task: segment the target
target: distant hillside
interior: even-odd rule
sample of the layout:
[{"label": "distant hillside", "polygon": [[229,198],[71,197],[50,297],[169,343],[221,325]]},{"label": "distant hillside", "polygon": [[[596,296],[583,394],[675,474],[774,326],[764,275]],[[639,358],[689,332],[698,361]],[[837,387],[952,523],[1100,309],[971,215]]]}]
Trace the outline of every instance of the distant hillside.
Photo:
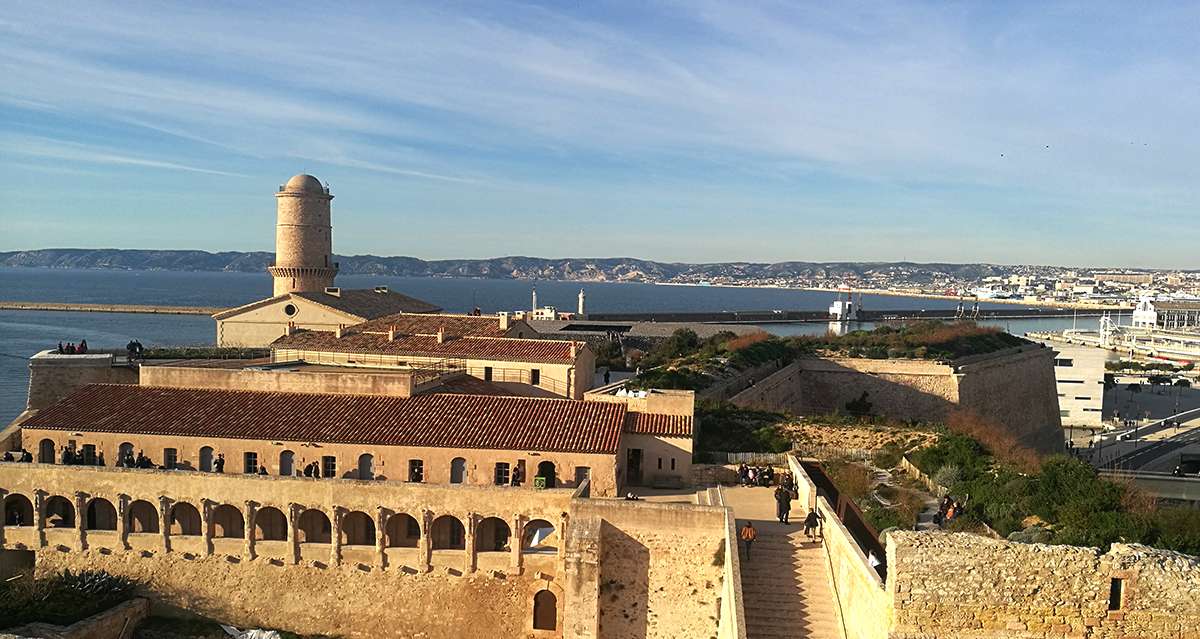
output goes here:
[{"label": "distant hillside", "polygon": [[[629,258],[543,258],[514,256],[485,259],[441,260],[428,261],[410,257],[360,256],[337,256],[341,273],[407,276],[450,276],[504,279],[545,279],[591,281],[754,281],[795,279],[814,280],[832,279],[873,280],[884,279],[919,284],[949,280],[972,281],[995,275],[1002,276],[1026,268],[984,264],[834,262],[830,263],[801,262],[761,263],[742,262],[697,264],[659,262]],[[271,262],[274,254],[267,252],[210,252],[183,250],[84,249],[42,249],[33,251],[0,252],[0,266],[105,269],[260,272]]]}]

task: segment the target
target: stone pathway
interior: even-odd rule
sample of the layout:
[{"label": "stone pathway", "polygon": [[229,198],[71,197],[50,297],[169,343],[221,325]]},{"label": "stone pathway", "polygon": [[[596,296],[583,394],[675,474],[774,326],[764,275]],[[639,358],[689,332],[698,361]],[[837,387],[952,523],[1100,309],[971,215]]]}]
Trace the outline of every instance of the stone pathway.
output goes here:
[{"label": "stone pathway", "polygon": [[736,487],[725,489],[726,504],[732,508],[740,529],[749,518],[759,533],[752,549],[752,558],[748,561],[740,543],[741,573],[748,639],[804,638],[827,639],[844,639],[843,632],[829,575],[827,559],[823,548],[806,540],[802,532],[803,508],[793,501],[793,525],[784,526],[775,519],[773,489],[762,487],[750,488]]}]

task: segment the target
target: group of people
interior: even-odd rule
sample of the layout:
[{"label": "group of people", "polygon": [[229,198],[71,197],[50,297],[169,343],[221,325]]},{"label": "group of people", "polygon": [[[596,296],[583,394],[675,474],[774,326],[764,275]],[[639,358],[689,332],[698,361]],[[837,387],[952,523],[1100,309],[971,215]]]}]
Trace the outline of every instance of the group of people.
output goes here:
[{"label": "group of people", "polygon": [[16,451],[5,451],[0,461],[7,462],[31,463],[33,461],[33,457],[31,453],[23,448],[21,448]]},{"label": "group of people", "polygon": [[127,355],[129,359],[142,359],[144,348],[140,341],[133,339],[131,339],[129,343],[126,345]]},{"label": "group of people", "polygon": [[316,478],[322,478],[322,470],[319,462],[315,461],[304,466],[303,473],[303,477]]},{"label": "group of people", "polygon": [[60,463],[64,465],[87,465],[102,466],[106,465],[103,453],[101,452],[92,457],[86,456],[81,452],[64,445],[61,449],[59,455]]},{"label": "group of people", "polygon": [[963,504],[957,500],[948,495],[943,498],[939,506],[939,510],[933,520],[936,525],[941,526],[961,515],[963,511]]},{"label": "group of people", "polygon": [[774,469],[769,466],[763,467],[757,466],[752,468],[743,462],[738,469],[738,473],[739,483],[744,486],[769,486],[774,484],[776,479]]},{"label": "group of people", "polygon": [[[125,468],[153,469],[157,467],[149,457],[145,455],[140,449],[135,456],[131,450],[126,450],[117,458],[116,467]],[[104,454],[100,453],[100,460]],[[102,461],[99,465],[103,465]]]},{"label": "group of people", "polygon": [[65,346],[61,341],[58,343],[57,350],[57,354],[86,354],[88,351],[88,347],[86,339],[82,339],[77,345],[73,343],[67,343]]}]

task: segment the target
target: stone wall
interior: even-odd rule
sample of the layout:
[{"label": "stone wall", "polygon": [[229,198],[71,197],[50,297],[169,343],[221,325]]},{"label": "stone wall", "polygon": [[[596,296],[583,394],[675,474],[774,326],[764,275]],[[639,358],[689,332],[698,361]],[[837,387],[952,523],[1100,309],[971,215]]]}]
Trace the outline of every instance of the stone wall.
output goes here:
[{"label": "stone wall", "polygon": [[[1172,639],[1200,636],[1200,558],[1134,545],[1115,544],[1107,554],[1092,548],[1015,543],[962,534],[896,532],[888,535],[888,557],[893,577],[887,587],[894,599],[895,623],[890,636],[894,639],[923,639],[927,637],[996,638],[1054,637]],[[1123,596],[1110,604],[1112,579],[1122,579]]]},{"label": "stone wall", "polygon": [[877,571],[870,566],[866,556],[837,516],[824,496],[817,498],[817,510],[825,519],[822,529],[827,560],[829,561],[838,609],[847,639],[887,639],[892,613],[891,599]]},{"label": "stone wall", "polygon": [[190,366],[185,363],[181,365],[159,364],[145,364],[140,367],[140,385],[146,386],[232,390],[245,390],[343,395],[364,395],[409,397],[414,394],[414,375],[409,371],[380,371],[362,370],[347,374],[298,370],[247,370],[239,368],[223,368]]},{"label": "stone wall", "polygon": [[29,362],[30,372],[27,409],[37,410],[50,406],[83,385],[94,383],[136,384],[139,376],[135,369],[123,366],[113,367],[113,356],[109,354],[59,355],[52,351],[44,351],[32,357]]},{"label": "stone wall", "polygon": [[[303,633],[327,633],[341,636],[506,637],[712,637],[720,634],[723,552],[727,534],[726,508],[582,498],[567,490],[528,491],[462,486],[434,486],[384,481],[369,482],[29,464],[0,464],[0,498],[32,501],[34,514],[23,526],[0,526],[0,548],[36,550],[36,570],[42,574],[63,569],[99,569],[145,581],[147,592],[164,610],[185,609],[242,626],[277,627]],[[557,598],[557,631],[535,631],[532,627],[533,597],[547,589]],[[411,547],[393,544],[392,517],[412,514],[421,532]],[[447,515],[466,525],[461,548],[446,547],[437,522]],[[514,531],[505,550],[489,549],[484,530],[498,519]],[[116,506],[115,530],[106,529],[87,513],[100,498]],[[534,519],[548,521],[556,531],[537,549],[524,547]],[[332,540],[307,540],[319,528],[305,528],[305,517],[314,510],[332,523]],[[197,528],[187,533],[173,518],[179,503],[199,509]],[[271,508],[283,512],[279,539],[269,539],[261,525]],[[229,505],[248,533],[229,533]],[[63,503],[75,521],[49,517],[51,502],[59,514]],[[352,541],[351,533],[368,524],[370,532]],[[149,518],[135,519],[138,503]]]},{"label": "stone wall", "polygon": [[863,397],[871,404],[871,413],[903,420],[945,421],[952,411],[961,409],[973,413],[1015,435],[1023,443],[1041,452],[1058,452],[1063,445],[1051,349],[1032,346],[962,360],[949,364],[923,360],[878,360],[858,358],[803,358],[738,394],[731,400],[740,406],[807,415],[847,412],[847,404]]}]

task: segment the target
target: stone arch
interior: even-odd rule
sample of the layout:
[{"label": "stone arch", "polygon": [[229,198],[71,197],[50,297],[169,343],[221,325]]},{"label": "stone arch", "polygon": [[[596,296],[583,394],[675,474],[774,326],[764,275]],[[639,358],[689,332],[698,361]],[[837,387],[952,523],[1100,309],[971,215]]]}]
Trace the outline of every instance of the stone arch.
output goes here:
[{"label": "stone arch", "polygon": [[285,450],[280,453],[278,464],[278,474],[282,476],[290,476],[295,474],[295,469],[294,452],[290,450]]},{"label": "stone arch", "polygon": [[299,543],[331,543],[332,538],[330,521],[327,515],[319,509],[309,509],[302,512],[297,521]]},{"label": "stone arch", "polygon": [[546,488],[554,488],[557,483],[556,467],[553,461],[545,460],[538,463],[536,476],[544,478]]},{"label": "stone arch", "polygon": [[245,523],[241,510],[231,505],[221,504],[213,509],[211,515],[211,524],[213,528],[213,538],[245,538]]},{"label": "stone arch", "polygon": [[213,470],[214,450],[211,446],[202,446],[199,452],[199,470],[202,472],[210,472]]},{"label": "stone arch", "polygon": [[90,500],[86,508],[85,528],[88,530],[104,530],[115,531],[117,528],[117,511],[111,502],[105,498],[97,497]]},{"label": "stone arch", "polygon": [[33,505],[29,498],[19,493],[13,493],[6,496],[3,503],[3,525],[13,527],[30,527],[35,525]]},{"label": "stone arch", "polygon": [[385,530],[385,539],[387,547],[417,547],[422,533],[417,519],[405,513],[395,513],[388,518]]},{"label": "stone arch", "polygon": [[254,518],[255,524],[255,539],[266,541],[285,541],[287,537],[287,521],[282,511],[275,507],[265,506],[257,510]]},{"label": "stone arch", "polygon": [[43,507],[46,519],[46,527],[53,528],[70,528],[75,526],[75,509],[71,501],[61,496],[51,496],[45,503]]},{"label": "stone arch", "polygon": [[534,596],[533,601],[533,630],[556,630],[558,613],[557,606],[557,597],[553,592],[547,589],[539,590]]},{"label": "stone arch", "polygon": [[374,463],[374,458],[372,454],[368,453],[364,453],[359,456],[357,466],[357,478],[361,480],[372,480],[375,478]]},{"label": "stone arch", "polygon": [[430,532],[433,550],[465,550],[465,528],[459,519],[451,515],[443,515],[433,521]]},{"label": "stone arch", "polygon": [[173,505],[170,512],[171,535],[188,536],[200,536],[202,525],[200,514],[197,508],[188,502],[178,502]]},{"label": "stone arch", "polygon": [[479,522],[476,529],[475,548],[476,552],[494,552],[510,550],[511,527],[503,519],[495,517],[486,517]]},{"label": "stone arch", "polygon": [[450,484],[460,484],[465,482],[467,473],[466,472],[466,460],[461,457],[457,457],[451,460],[450,477]]},{"label": "stone arch", "polygon": [[555,529],[553,525],[543,519],[534,519],[524,525],[522,537],[522,550],[526,553],[543,553],[547,554],[557,552],[557,548],[553,546]]},{"label": "stone arch", "polygon": [[374,546],[376,537],[375,524],[370,516],[360,511],[355,511],[347,514],[341,519],[341,543],[348,546]]},{"label": "stone arch", "polygon": [[137,500],[130,504],[127,514],[127,530],[131,533],[156,533],[160,531],[159,524],[159,517],[157,509],[147,501]]},{"label": "stone arch", "polygon": [[56,463],[55,456],[55,450],[56,450],[54,441],[48,438],[40,440],[38,447],[38,463],[52,464]]}]

